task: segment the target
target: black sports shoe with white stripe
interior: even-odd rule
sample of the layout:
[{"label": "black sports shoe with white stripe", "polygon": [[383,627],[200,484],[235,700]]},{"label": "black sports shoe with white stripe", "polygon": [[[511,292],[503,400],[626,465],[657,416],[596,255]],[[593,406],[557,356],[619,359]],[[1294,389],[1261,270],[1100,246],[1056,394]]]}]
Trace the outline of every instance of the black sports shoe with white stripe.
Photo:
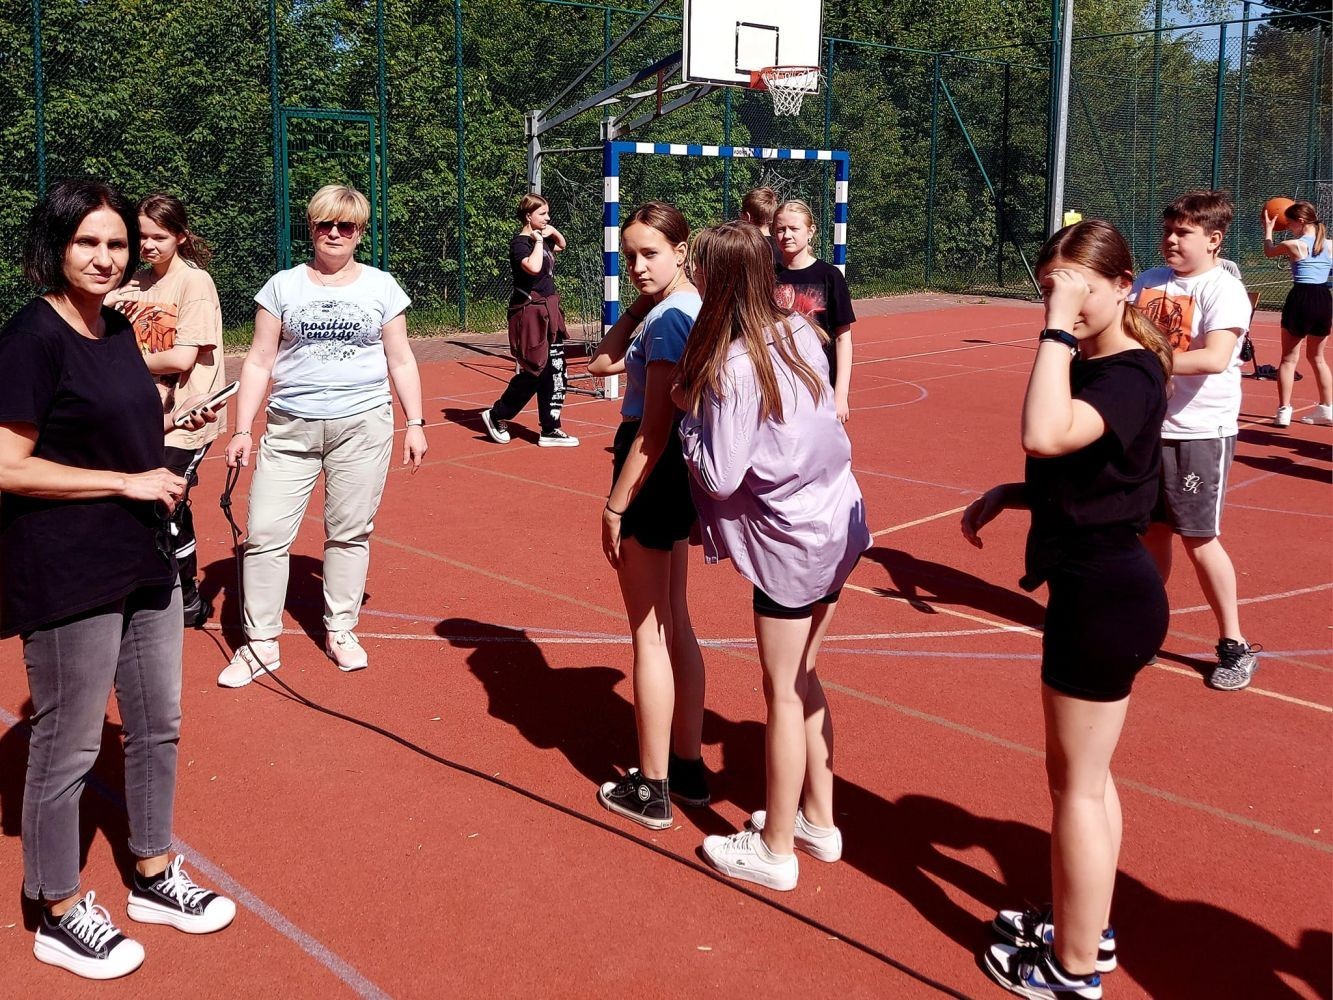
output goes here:
[{"label": "black sports shoe with white stripe", "polygon": [[107,910],[95,903],[95,893],[90,891],[57,920],[43,907],[34,942],[34,956],[41,962],[64,969],[84,978],[102,980],[124,976],[136,970],[144,960],[144,949],[140,943],[125,936],[113,923]]},{"label": "black sports shoe with white stripe", "polygon": [[198,934],[211,933],[226,927],[235,918],[236,908],[233,901],[195,884],[183,867],[183,857],[178,854],[163,872],[153,877],[143,877],[135,870],[133,888],[128,898],[127,913],[134,920],[145,923],[165,924],[187,933]]},{"label": "black sports shoe with white stripe", "polygon": [[1103,996],[1100,975],[1096,973],[1086,976],[1072,975],[1061,969],[1048,944],[1037,947],[1019,947],[1007,944],[995,944],[986,949],[981,956],[983,969],[997,984],[1013,993],[1035,1000],[1102,1000]]},{"label": "black sports shoe with white stripe", "polygon": [[[1050,908],[1043,909],[1013,910],[1000,910],[992,922],[992,928],[999,937],[1016,946],[1029,947],[1052,943],[1054,939],[1054,927]],[[1102,932],[1094,968],[1099,973],[1109,973],[1117,968],[1116,944],[1114,928],[1109,926]]]},{"label": "black sports shoe with white stripe", "polygon": [[667,788],[669,781],[648,779],[636,768],[631,768],[624,777],[617,781],[607,782],[600,786],[598,793],[599,802],[607,809],[652,829],[667,829],[673,824],[673,814]]}]

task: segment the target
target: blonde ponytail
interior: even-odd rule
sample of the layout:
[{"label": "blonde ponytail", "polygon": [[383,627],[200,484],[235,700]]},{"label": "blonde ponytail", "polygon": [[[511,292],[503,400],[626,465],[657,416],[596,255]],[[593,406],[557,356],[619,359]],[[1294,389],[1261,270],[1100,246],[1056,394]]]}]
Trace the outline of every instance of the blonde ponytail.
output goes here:
[{"label": "blonde ponytail", "polygon": [[1134,304],[1126,303],[1123,324],[1124,332],[1143,347],[1154,354],[1162,366],[1167,379],[1171,378],[1173,371],[1174,353],[1166,336],[1154,322]]}]

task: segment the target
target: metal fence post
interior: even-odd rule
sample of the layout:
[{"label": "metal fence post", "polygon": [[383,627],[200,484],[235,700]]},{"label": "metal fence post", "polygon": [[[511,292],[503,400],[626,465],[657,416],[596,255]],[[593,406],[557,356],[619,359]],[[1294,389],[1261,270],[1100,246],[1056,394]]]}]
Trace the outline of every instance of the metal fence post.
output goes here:
[{"label": "metal fence post", "polygon": [[384,23],[384,0],[376,0],[377,79],[379,94],[379,120],[378,125],[379,151],[379,189],[380,199],[379,246],[380,262],[378,266],[385,270],[389,270],[388,145],[387,139],[388,123],[387,78]]},{"label": "metal fence post", "polygon": [[[731,157],[726,157],[723,162],[723,219],[730,219],[732,215],[731,204]],[[723,145],[731,146],[731,137],[733,117],[733,90],[727,87],[724,99]]]},{"label": "metal fence post", "polygon": [[1151,111],[1148,158],[1148,194],[1150,203],[1154,205],[1158,202],[1157,183],[1157,155],[1159,138],[1161,66],[1161,34],[1163,26],[1163,0],[1156,0],[1155,9],[1155,26],[1153,40],[1153,61]]},{"label": "metal fence post", "polygon": [[934,231],[938,136],[939,98],[941,71],[941,55],[936,53],[933,59],[931,98],[931,122],[926,207],[927,214],[925,258],[923,282],[927,288],[931,287],[934,258]]},{"label": "metal fence post", "polygon": [[1221,185],[1222,153],[1222,137],[1225,106],[1225,81],[1227,61],[1226,54],[1227,26],[1224,21],[1220,27],[1215,99],[1215,112],[1211,182],[1211,188],[1216,191]]},{"label": "metal fence post", "polygon": [[1242,11],[1243,16],[1242,25],[1240,61],[1238,80],[1238,97],[1236,115],[1235,158],[1233,187],[1235,200],[1242,198],[1243,134],[1246,94],[1248,54],[1250,0],[1245,0]]},{"label": "metal fence post", "polygon": [[1322,91],[1323,54],[1325,38],[1324,30],[1321,25],[1314,33],[1314,56],[1313,60],[1314,84],[1311,90],[1312,98],[1310,103],[1309,120],[1307,131],[1307,163],[1306,180],[1312,182],[1319,178],[1318,165],[1320,147],[1319,134],[1319,95]]},{"label": "metal fence post", "polygon": [[454,0],[455,86],[456,120],[456,178],[458,209],[458,230],[457,245],[458,267],[458,303],[460,327],[466,329],[467,321],[466,216],[466,179],[463,51],[462,0]]},{"label": "metal fence post", "polygon": [[269,0],[268,7],[269,85],[272,129],[272,146],[274,181],[275,227],[275,270],[280,269],[289,258],[289,246],[284,216],[290,210],[285,195],[280,107],[279,72],[276,0]]},{"label": "metal fence post", "polygon": [[45,146],[43,50],[41,28],[42,16],[40,0],[33,0],[32,9],[32,28],[34,71],[34,89],[35,115],[34,119],[37,195],[39,199],[44,198],[46,191],[46,151]]}]

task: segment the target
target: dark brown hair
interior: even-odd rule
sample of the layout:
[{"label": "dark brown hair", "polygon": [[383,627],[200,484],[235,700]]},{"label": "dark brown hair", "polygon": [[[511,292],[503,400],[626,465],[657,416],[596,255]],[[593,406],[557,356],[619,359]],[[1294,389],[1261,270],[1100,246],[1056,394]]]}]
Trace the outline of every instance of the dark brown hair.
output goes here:
[{"label": "dark brown hair", "polygon": [[1206,233],[1219,232],[1225,235],[1234,217],[1234,205],[1228,192],[1217,190],[1198,190],[1181,195],[1164,208],[1162,215],[1164,222],[1182,222],[1186,224],[1200,226]]},{"label": "dark brown hair", "polygon": [[138,214],[147,217],[177,237],[186,237],[177,250],[180,256],[202,269],[206,268],[213,256],[211,248],[205,241],[190,230],[184,205],[178,198],[166,193],[155,193],[147,196],[138,203]]},{"label": "dark brown hair", "polygon": [[36,205],[28,221],[22,265],[24,277],[36,287],[54,293],[63,292],[68,285],[64,272],[64,264],[69,245],[85,217],[99,208],[107,208],[119,215],[125,225],[129,246],[129,260],[118,286],[123,287],[138,269],[140,258],[140,238],[137,212],[130,201],[113,187],[92,179],[62,180],[52,186],[45,198]]},{"label": "dark brown hair", "polygon": [[780,361],[809,391],[817,403],[826,389],[820,375],[801,357],[792,339],[793,329],[790,312],[778,307],[774,297],[775,274],[769,242],[755,225],[737,221],[700,231],[692,249],[693,267],[704,277],[701,309],[691,330],[679,368],[688,411],[697,414],[704,394],[710,391],[720,398],[725,395],[724,377],[732,342],[742,340],[753,366],[760,397],[760,419],[784,420],[782,397],[769,345],[770,341]]},{"label": "dark brown hair", "polygon": [[771,225],[779,203],[776,191],[770,187],[758,187],[747,192],[742,201],[742,210],[750,222],[761,227]]},{"label": "dark brown hair", "polygon": [[622,233],[635,223],[643,224],[660,232],[673,247],[689,241],[690,227],[683,215],[675,206],[665,202],[646,202],[637,208],[622,222],[621,229]]},{"label": "dark brown hair", "polygon": [[1305,201],[1296,201],[1286,209],[1284,214],[1286,219],[1301,226],[1312,225],[1316,227],[1315,241],[1311,252],[1316,255],[1321,254],[1326,236],[1326,228],[1324,222],[1319,219],[1316,207],[1312,203]]},{"label": "dark brown hair", "polygon": [[548,200],[540,194],[529,193],[522,196],[519,200],[516,211],[516,218],[520,223],[527,224],[527,216],[540,207],[549,205]]},{"label": "dark brown hair", "polygon": [[[1133,282],[1135,271],[1131,251],[1123,237],[1113,225],[1103,220],[1090,219],[1065,227],[1053,235],[1044,245],[1033,269],[1038,273],[1057,260],[1081,265],[1111,280],[1121,279]],[[1164,333],[1136,306],[1126,303],[1123,321],[1123,332],[1156,355],[1169,379],[1173,369],[1173,351]]]}]

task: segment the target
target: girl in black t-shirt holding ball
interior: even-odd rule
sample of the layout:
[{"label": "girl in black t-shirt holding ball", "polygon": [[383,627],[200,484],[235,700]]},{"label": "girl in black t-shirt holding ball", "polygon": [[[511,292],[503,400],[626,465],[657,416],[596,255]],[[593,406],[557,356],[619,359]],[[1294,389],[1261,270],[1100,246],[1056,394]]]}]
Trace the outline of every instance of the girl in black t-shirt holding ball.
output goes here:
[{"label": "girl in black t-shirt holding ball", "polygon": [[1127,301],[1135,272],[1129,248],[1114,226],[1096,219],[1063,228],[1044,247],[1036,267],[1046,303],[1046,329],[1041,333],[1023,407],[1021,430],[1026,459],[1025,481],[995,487],[968,507],[961,522],[965,538],[980,548],[979,530],[1006,507],[1031,510],[1023,588],[1049,587],[1042,662],[1047,768],[1053,815],[1051,846],[1053,906],[1043,910],[1003,910],[993,920],[994,931],[1007,943],[990,946],[982,955],[984,970],[1001,985],[1016,992],[1037,988],[1090,1000],[1102,997],[1099,974],[1117,966],[1109,915],[1122,829],[1120,805],[1110,770],[1136,674],[1154,656],[1167,632],[1168,607],[1163,583],[1141,539],[1157,497],[1161,432],[1172,353],[1161,332]]}]

